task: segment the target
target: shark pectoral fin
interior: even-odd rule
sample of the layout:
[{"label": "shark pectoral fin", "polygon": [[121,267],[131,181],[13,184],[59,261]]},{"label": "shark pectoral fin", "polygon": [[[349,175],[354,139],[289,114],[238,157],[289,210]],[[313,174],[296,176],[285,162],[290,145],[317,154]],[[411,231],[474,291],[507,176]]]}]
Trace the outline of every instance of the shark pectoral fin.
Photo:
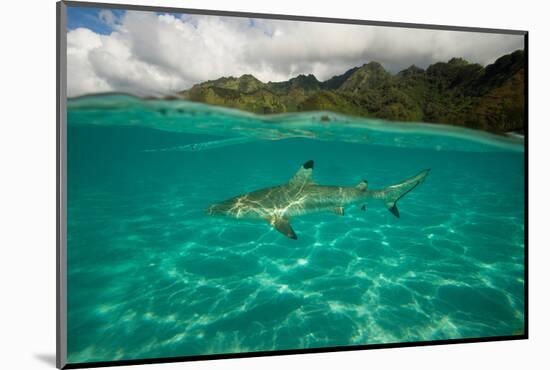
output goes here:
[{"label": "shark pectoral fin", "polygon": [[333,210],[333,211],[335,214],[343,216],[345,212],[344,213],[344,208],[342,207],[335,207]]},{"label": "shark pectoral fin", "polygon": [[288,219],[283,217],[274,217],[270,218],[266,218],[266,221],[270,224],[278,231],[284,235],[292,239],[296,240],[297,236],[291,226]]},{"label": "shark pectoral fin", "polygon": [[388,209],[395,217],[400,218],[400,214],[398,209],[397,206],[396,202],[389,202],[385,204]]}]

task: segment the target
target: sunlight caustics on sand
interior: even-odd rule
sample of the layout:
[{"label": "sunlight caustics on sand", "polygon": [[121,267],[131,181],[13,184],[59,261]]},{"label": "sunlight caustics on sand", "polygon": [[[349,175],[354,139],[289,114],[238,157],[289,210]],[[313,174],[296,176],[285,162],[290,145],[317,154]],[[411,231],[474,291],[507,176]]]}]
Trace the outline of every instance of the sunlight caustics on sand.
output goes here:
[{"label": "sunlight caustics on sand", "polygon": [[[182,101],[148,101],[120,95],[106,95],[69,100],[68,113],[68,362],[79,362],[260,351],[522,334],[524,319],[524,155],[522,138],[508,138],[446,126],[372,121],[323,112],[262,116]],[[400,220],[376,203],[364,212],[357,207],[347,209],[343,217],[328,212],[298,217],[291,222],[300,239],[291,241],[262,221],[209,217],[205,210],[211,204],[239,194],[287,182],[303,162],[315,159],[315,179],[319,184],[353,186],[365,178],[373,188],[381,188],[404,179],[427,167],[432,170],[425,182],[400,201]],[[330,121],[320,120],[328,113]]]}]

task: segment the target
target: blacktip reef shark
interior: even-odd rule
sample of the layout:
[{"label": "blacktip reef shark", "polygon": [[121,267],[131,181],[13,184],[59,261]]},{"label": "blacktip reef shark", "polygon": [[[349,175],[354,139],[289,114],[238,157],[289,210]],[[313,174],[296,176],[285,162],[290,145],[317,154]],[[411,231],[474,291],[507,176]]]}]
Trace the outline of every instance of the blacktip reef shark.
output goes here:
[{"label": "blacktip reef shark", "polygon": [[312,177],[314,162],[310,160],[303,165],[287,184],[276,186],[255,191],[234,197],[220,203],[214,204],[207,208],[207,214],[226,216],[241,219],[264,219],[274,228],[284,235],[292,239],[298,239],[289,222],[292,217],[323,211],[330,211],[339,215],[345,215],[344,207],[352,205],[361,205],[362,211],[366,210],[366,204],[369,199],[380,200],[395,217],[401,217],[396,203],[408,193],[424,181],[430,170],[427,169],[404,181],[380,190],[370,190],[366,180],[361,181],[357,186],[328,186],[316,184]]}]

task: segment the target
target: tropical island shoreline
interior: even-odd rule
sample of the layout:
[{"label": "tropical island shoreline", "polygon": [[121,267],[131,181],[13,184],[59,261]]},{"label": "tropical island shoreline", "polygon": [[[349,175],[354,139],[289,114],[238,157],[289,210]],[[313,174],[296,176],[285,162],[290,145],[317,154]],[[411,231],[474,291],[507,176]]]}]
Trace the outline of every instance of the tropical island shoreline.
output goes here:
[{"label": "tropical island shoreline", "polygon": [[484,67],[460,58],[453,58],[446,62],[434,63],[424,70],[414,65],[395,74],[386,71],[380,63],[372,62],[350,69],[344,73],[321,82],[313,75],[299,75],[286,81],[265,83],[250,74],[245,74],[239,77],[225,77],[196,84],[187,90],[180,91],[163,99],[181,99],[241,110],[259,114],[270,114],[315,111],[326,111],[354,116],[404,122],[419,122],[454,125],[499,134],[513,133],[523,135],[525,130],[525,56],[523,50],[501,56],[495,62]]}]

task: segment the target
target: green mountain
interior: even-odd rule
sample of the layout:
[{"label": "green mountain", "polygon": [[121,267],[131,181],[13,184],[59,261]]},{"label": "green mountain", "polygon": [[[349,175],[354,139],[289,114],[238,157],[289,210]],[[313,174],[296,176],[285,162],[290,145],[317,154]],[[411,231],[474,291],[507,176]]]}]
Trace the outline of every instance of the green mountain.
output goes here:
[{"label": "green mountain", "polygon": [[414,65],[394,75],[385,70],[381,64],[374,62],[350,69],[343,74],[322,82],[312,75],[300,75],[287,81],[264,83],[249,74],[238,77],[226,77],[194,85],[191,89],[177,93],[180,97],[194,101],[235,108],[257,113],[276,113],[319,110],[324,110],[353,115],[403,121],[417,121],[452,124],[500,133],[510,131],[522,132],[524,128],[524,100],[525,56],[521,49],[510,54],[502,56],[492,64],[485,67],[457,58],[431,65],[425,70]]}]

